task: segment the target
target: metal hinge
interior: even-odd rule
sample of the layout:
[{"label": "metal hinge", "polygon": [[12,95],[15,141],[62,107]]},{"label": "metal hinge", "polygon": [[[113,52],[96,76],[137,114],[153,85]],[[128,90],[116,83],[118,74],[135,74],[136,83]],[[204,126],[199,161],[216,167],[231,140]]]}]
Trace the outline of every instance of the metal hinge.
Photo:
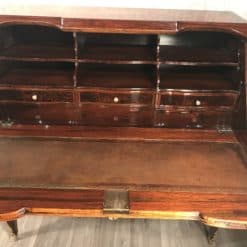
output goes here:
[{"label": "metal hinge", "polygon": [[0,126],[4,128],[8,128],[12,126],[14,123],[15,122],[10,119],[6,119],[8,120],[0,120]]},{"label": "metal hinge", "polygon": [[229,126],[217,126],[217,130],[219,134],[231,134],[233,132],[231,127]]},{"label": "metal hinge", "polygon": [[128,191],[122,190],[108,190],[104,192],[104,199],[103,210],[104,214],[128,214],[129,212],[129,195]]}]

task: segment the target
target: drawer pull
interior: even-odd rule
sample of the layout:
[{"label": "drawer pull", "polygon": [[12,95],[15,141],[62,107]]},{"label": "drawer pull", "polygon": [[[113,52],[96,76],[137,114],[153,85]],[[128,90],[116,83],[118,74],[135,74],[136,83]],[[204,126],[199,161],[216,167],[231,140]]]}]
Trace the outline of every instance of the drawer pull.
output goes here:
[{"label": "drawer pull", "polygon": [[195,103],[196,106],[200,106],[201,105],[201,101],[200,100],[196,100]]},{"label": "drawer pull", "polygon": [[38,97],[36,94],[33,94],[32,96],[32,100],[35,101],[37,101]]},{"label": "drawer pull", "polygon": [[118,103],[119,102],[119,98],[118,97],[114,97],[113,99],[114,103]]}]

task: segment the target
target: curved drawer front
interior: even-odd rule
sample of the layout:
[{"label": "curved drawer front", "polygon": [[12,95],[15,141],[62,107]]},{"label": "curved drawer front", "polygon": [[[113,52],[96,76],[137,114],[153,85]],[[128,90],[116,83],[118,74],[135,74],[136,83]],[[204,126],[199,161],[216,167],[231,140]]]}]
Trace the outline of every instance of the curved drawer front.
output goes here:
[{"label": "curved drawer front", "polygon": [[75,125],[79,123],[79,111],[73,106],[75,105],[64,103],[66,104],[57,103],[59,104],[33,104],[27,103],[23,104],[15,103],[11,103],[6,106],[6,104],[0,104],[3,110],[3,112],[0,117],[0,121],[5,122],[9,122],[13,124],[28,124],[45,126],[48,125]]},{"label": "curved drawer front", "polygon": [[162,106],[166,105],[185,106],[195,106],[199,107],[208,106],[220,106],[233,107],[236,103],[238,96],[238,94],[230,93],[214,93],[210,94],[204,93],[206,94],[200,93],[162,93],[160,96],[160,105]]},{"label": "curved drawer front", "polygon": [[110,105],[102,107],[102,105],[96,104],[86,104],[81,107],[81,125],[100,126],[121,126],[125,127],[134,126],[150,127],[153,126],[153,111],[149,109],[145,109],[141,108],[132,109],[127,106],[120,106]]},{"label": "curved drawer front", "polygon": [[55,104],[33,104],[27,103],[23,104],[15,103],[10,103],[7,108],[5,104],[0,105],[4,109],[3,113],[0,117],[0,121],[5,122],[9,122],[12,124],[26,124],[46,126],[51,125],[77,125],[79,122],[79,109],[75,108],[73,104],[66,104],[68,103],[62,104],[61,103]]},{"label": "curved drawer front", "polygon": [[159,110],[156,114],[155,124],[157,127],[176,128],[200,129],[212,129],[225,128],[231,126],[232,117],[232,113],[228,111],[179,111],[181,112],[175,111],[169,111]]},{"label": "curved drawer front", "polygon": [[53,91],[45,90],[47,91],[37,90],[0,90],[0,101],[11,101],[32,102],[73,102],[73,93],[69,91]]},{"label": "curved drawer front", "polygon": [[85,103],[89,102],[92,103],[96,103],[117,104],[124,104],[145,105],[151,105],[153,104],[153,100],[154,98],[152,93],[138,92],[124,92],[110,91],[112,92],[105,91],[93,92],[89,91],[85,91],[80,93],[80,98],[81,102]]}]

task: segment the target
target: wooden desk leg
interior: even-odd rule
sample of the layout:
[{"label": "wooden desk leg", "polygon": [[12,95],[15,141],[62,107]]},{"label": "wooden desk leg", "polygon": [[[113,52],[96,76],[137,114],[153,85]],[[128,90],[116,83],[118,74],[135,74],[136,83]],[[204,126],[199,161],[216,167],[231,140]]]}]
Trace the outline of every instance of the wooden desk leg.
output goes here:
[{"label": "wooden desk leg", "polygon": [[13,220],[15,221],[7,221],[4,228],[5,228],[6,231],[11,239],[12,240],[16,241],[17,240],[18,230],[17,220]]},{"label": "wooden desk leg", "polygon": [[208,242],[210,245],[214,245],[215,244],[216,236],[218,229],[217,227],[207,226],[205,226],[206,230],[206,234]]}]

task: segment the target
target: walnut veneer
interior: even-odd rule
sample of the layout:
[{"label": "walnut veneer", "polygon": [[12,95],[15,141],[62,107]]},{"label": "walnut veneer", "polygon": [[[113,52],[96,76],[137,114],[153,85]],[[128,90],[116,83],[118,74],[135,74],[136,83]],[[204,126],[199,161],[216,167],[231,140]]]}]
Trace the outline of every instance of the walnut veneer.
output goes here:
[{"label": "walnut veneer", "polygon": [[[225,12],[159,10],[97,9],[84,8],[80,10],[70,9],[61,17],[55,14],[51,16],[11,15],[0,16],[0,180],[0,220],[8,221],[14,232],[18,232],[14,220],[26,214],[43,214],[119,218],[156,218],[198,220],[209,226],[240,229],[247,229],[247,170],[246,93],[246,54],[247,22],[233,13]],[[213,228],[208,231],[211,240],[215,232]]]}]

